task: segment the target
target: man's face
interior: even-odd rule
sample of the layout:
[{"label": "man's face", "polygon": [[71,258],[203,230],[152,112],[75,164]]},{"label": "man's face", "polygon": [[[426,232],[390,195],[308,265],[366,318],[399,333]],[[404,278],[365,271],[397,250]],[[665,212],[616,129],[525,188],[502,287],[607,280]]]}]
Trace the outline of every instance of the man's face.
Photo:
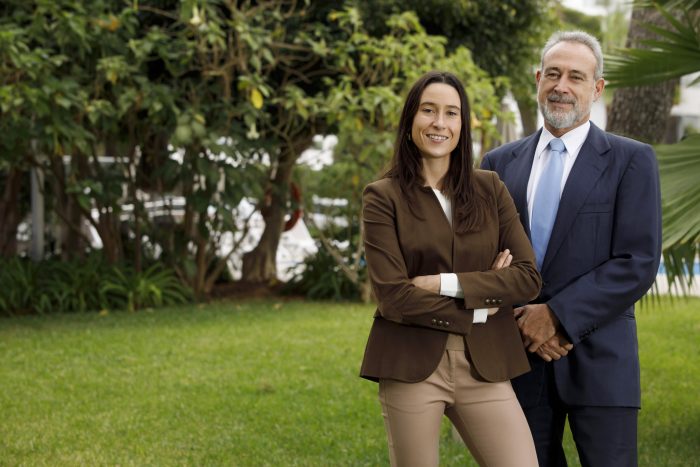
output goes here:
[{"label": "man's face", "polygon": [[560,136],[572,129],[581,125],[589,119],[592,104],[601,94],[604,87],[604,79],[594,80],[596,61],[593,52],[583,44],[575,42],[560,42],[551,48],[544,57],[542,70],[538,70],[536,76],[538,92],[538,103],[545,121],[545,127],[556,136]]}]

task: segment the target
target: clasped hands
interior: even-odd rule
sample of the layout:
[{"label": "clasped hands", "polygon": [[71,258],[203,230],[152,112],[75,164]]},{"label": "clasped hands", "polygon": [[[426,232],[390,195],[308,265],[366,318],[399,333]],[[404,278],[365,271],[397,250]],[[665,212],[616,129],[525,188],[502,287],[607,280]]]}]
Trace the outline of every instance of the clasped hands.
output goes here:
[{"label": "clasped hands", "polygon": [[[529,352],[534,352],[547,362],[566,356],[573,346],[558,329],[559,325],[558,320],[547,304],[531,304],[513,309],[524,344]],[[413,285],[437,294],[440,294],[440,274],[417,276],[411,279]],[[498,254],[491,267],[493,271],[509,266],[513,258],[508,248]],[[499,308],[488,308],[488,315],[496,314]]]},{"label": "clasped hands", "polygon": [[558,360],[562,357],[566,356],[573,346],[559,329],[559,322],[556,316],[547,304],[530,304],[522,307],[515,308],[513,311],[525,346],[529,352],[535,352],[544,360],[548,362],[554,360]]}]

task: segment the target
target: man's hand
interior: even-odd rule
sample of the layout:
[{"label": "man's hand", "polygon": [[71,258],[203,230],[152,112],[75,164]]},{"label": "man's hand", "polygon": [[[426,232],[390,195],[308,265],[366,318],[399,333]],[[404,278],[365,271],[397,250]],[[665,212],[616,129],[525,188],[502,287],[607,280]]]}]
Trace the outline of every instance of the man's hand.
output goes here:
[{"label": "man's hand", "polygon": [[524,345],[530,352],[534,352],[543,344],[555,336],[559,323],[557,318],[547,304],[530,304],[513,310],[522,336]]},{"label": "man's hand", "polygon": [[562,332],[558,331],[554,336],[542,344],[535,352],[544,360],[548,362],[559,359],[566,356],[569,351],[573,349],[573,345],[564,336]]},{"label": "man's hand", "polygon": [[428,291],[437,294],[441,293],[440,292],[441,281],[439,273],[434,275],[417,276],[411,279],[412,284],[417,287]]}]

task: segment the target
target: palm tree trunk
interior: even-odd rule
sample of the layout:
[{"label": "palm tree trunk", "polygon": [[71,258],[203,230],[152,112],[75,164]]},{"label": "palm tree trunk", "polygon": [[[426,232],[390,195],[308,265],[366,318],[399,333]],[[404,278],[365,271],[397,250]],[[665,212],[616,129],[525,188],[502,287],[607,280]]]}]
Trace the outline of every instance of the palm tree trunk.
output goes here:
[{"label": "palm tree trunk", "polygon": [[[665,142],[671,107],[679,80],[675,79],[657,85],[629,87],[616,89],[611,107],[609,111],[606,129],[611,132],[626,136],[652,144]],[[644,27],[644,23],[651,23],[657,26],[663,26],[667,24],[662,15],[656,10],[652,8],[643,8],[635,5],[633,9],[626,47],[631,48],[643,48],[642,40],[657,39],[657,35]]]}]

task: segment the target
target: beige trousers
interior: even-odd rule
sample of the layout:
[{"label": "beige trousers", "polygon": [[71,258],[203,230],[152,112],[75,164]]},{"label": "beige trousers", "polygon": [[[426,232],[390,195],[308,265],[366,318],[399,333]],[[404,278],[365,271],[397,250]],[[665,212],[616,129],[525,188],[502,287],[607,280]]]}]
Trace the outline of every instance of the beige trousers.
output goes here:
[{"label": "beige trousers", "polygon": [[443,414],[447,415],[460,434],[472,455],[480,466],[497,467],[538,467],[534,444],[526,419],[509,382],[489,383],[474,378],[470,363],[465,355],[463,337],[451,333],[444,354],[436,370],[425,380],[417,383],[406,383],[385,379],[379,382],[379,394],[388,440],[391,463],[392,467],[420,467],[439,466],[439,440],[441,423]]}]

